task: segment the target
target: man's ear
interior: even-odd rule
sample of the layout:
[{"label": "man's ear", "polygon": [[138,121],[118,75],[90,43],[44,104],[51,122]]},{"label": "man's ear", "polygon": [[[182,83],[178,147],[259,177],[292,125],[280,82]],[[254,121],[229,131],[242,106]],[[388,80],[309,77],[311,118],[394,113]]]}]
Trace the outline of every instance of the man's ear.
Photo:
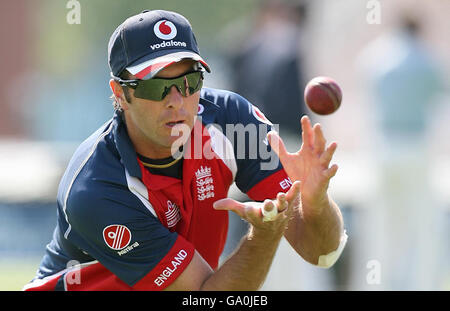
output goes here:
[{"label": "man's ear", "polygon": [[115,80],[114,79],[110,79],[109,84],[112,92],[115,97],[116,100],[122,108],[123,110],[127,110],[128,108],[128,103],[125,97],[124,92],[122,88],[119,83]]}]

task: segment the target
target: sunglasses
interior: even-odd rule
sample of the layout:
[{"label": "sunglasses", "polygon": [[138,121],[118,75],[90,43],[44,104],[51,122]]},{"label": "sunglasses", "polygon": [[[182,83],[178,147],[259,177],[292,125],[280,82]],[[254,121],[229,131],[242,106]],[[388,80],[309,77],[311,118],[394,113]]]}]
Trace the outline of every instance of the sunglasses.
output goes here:
[{"label": "sunglasses", "polygon": [[134,96],[138,98],[156,101],[162,101],[174,85],[184,97],[190,96],[202,88],[203,82],[203,71],[195,71],[173,78],[154,78],[146,80],[124,80],[114,76],[121,86],[126,86],[134,89]]}]

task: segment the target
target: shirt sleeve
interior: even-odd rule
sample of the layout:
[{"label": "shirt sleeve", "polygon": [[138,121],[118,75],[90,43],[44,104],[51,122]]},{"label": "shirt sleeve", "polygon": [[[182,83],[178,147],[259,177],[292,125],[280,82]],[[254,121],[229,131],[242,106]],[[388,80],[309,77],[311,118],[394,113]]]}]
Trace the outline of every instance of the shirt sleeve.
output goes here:
[{"label": "shirt sleeve", "polygon": [[74,184],[67,203],[67,219],[70,226],[66,235],[69,240],[98,261],[97,263],[81,268],[81,276],[83,280],[80,284],[83,290],[113,290],[118,289],[161,290],[170,285],[187,266],[191,260],[195,251],[193,245],[175,232],[171,232],[160,223],[140,201],[140,200],[125,188],[100,182],[100,186],[90,187]]}]

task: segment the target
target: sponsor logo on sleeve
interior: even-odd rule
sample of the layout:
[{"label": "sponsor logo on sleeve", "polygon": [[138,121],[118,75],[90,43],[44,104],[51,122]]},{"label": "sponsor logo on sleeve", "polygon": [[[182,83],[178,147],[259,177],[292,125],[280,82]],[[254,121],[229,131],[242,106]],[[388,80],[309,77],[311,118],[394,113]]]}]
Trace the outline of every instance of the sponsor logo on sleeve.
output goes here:
[{"label": "sponsor logo on sleeve", "polygon": [[131,233],[127,226],[114,224],[115,225],[110,225],[104,228],[103,232],[103,236],[104,240],[108,247],[114,250],[120,250],[128,246],[131,240]]}]

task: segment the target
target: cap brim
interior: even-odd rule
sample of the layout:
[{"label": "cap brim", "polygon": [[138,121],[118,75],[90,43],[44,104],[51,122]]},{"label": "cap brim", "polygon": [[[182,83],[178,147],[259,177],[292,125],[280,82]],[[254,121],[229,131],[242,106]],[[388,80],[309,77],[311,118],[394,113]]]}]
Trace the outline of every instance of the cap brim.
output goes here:
[{"label": "cap brim", "polygon": [[155,76],[158,72],[174,63],[178,62],[184,59],[191,59],[200,62],[205,69],[210,72],[209,65],[203,60],[201,56],[193,52],[184,51],[179,52],[175,52],[155,58],[148,60],[144,60],[138,61],[126,68],[131,74],[135,76],[139,79],[144,80],[150,79]]}]

